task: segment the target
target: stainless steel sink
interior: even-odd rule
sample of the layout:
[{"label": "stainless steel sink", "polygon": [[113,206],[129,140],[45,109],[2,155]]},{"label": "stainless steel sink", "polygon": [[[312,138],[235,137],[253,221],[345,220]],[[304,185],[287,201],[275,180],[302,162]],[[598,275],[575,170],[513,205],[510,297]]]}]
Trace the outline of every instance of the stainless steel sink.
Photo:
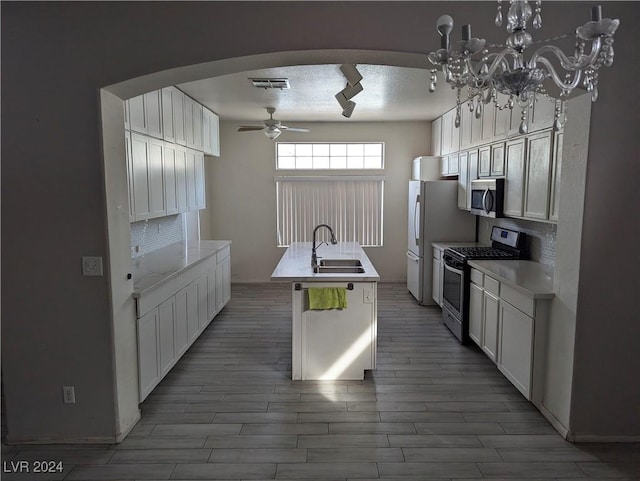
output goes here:
[{"label": "stainless steel sink", "polygon": [[318,262],[320,267],[362,267],[362,262],[358,259],[322,259]]},{"label": "stainless steel sink", "polygon": [[314,268],[314,273],[333,274],[361,274],[365,272],[365,269],[361,266],[344,266],[320,265]]}]

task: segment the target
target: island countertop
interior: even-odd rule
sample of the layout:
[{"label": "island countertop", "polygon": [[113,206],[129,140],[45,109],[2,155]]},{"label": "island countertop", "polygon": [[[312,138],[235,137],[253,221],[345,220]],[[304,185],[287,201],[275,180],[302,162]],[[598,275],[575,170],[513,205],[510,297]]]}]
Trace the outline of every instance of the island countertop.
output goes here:
[{"label": "island countertop", "polygon": [[379,275],[373,265],[360,245],[355,242],[341,242],[335,245],[328,245],[324,244],[318,247],[316,251],[319,260],[324,259],[359,259],[364,269],[365,273],[315,273],[312,268],[311,261],[312,243],[293,243],[285,252],[271,275],[271,280],[276,281],[301,282],[315,282],[334,281],[343,282],[347,281],[358,282],[364,282],[379,281]]}]

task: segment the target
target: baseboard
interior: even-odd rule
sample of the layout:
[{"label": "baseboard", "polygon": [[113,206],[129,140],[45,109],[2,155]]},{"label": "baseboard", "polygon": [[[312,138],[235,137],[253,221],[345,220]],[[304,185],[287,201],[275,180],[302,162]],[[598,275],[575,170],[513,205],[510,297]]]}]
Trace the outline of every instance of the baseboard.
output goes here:
[{"label": "baseboard", "polygon": [[583,434],[569,433],[567,440],[576,443],[635,443],[640,442],[640,435],[597,435]]},{"label": "baseboard", "polygon": [[569,430],[543,405],[541,404],[536,406],[540,411],[543,416],[547,419],[555,430],[565,439],[572,442],[569,438]]},{"label": "baseboard", "polygon": [[122,443],[125,439],[141,418],[141,413],[139,409],[136,414],[127,427],[121,432],[116,434],[115,441],[117,443]]},{"label": "baseboard", "polygon": [[7,435],[5,443],[7,445],[35,445],[58,444],[115,444],[117,439],[113,436],[81,437],[77,438],[75,437],[65,438],[49,438],[45,437],[35,438],[30,438],[12,437]]}]

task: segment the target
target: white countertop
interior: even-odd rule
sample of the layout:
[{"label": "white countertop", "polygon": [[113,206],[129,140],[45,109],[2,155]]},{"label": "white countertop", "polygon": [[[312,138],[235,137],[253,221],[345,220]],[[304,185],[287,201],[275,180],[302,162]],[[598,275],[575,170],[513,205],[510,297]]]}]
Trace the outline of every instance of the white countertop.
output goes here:
[{"label": "white countertop", "polygon": [[312,243],[293,243],[285,252],[272,274],[270,279],[275,281],[306,282],[343,281],[364,282],[379,281],[379,275],[371,262],[360,245],[354,242],[341,242],[336,245],[328,245],[324,244],[316,249],[318,260],[324,259],[359,259],[365,271],[363,274],[353,273],[314,273],[311,264]]},{"label": "white countertop", "polygon": [[182,242],[175,243],[132,260],[132,272],[134,284],[133,298],[137,298],[144,294],[151,289],[155,289],[164,283],[180,274],[184,270],[214,255],[221,249],[231,244],[231,241],[225,240],[206,241]]},{"label": "white countertop", "polygon": [[445,249],[451,247],[472,247],[485,246],[487,245],[477,242],[450,242],[443,241],[437,242],[432,243],[432,247],[440,249]]},{"label": "white countertop", "polygon": [[469,260],[468,264],[486,274],[533,298],[552,298],[555,296],[553,287],[554,275],[554,271],[552,267],[537,262],[522,260]]}]

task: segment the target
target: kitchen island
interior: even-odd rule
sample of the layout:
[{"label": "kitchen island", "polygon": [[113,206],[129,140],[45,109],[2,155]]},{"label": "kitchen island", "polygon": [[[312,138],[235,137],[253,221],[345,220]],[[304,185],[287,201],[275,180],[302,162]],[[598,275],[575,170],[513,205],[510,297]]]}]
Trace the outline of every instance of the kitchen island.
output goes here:
[{"label": "kitchen island", "polygon": [[[292,300],[292,380],[363,380],[365,370],[375,369],[377,333],[377,284],[380,276],[358,243],[346,242],[333,245],[322,245],[316,249],[321,272],[315,272],[311,264],[312,243],[294,243],[285,252],[272,274],[271,281],[291,282]],[[346,308],[311,309],[309,298],[309,288],[345,288]]]}]

